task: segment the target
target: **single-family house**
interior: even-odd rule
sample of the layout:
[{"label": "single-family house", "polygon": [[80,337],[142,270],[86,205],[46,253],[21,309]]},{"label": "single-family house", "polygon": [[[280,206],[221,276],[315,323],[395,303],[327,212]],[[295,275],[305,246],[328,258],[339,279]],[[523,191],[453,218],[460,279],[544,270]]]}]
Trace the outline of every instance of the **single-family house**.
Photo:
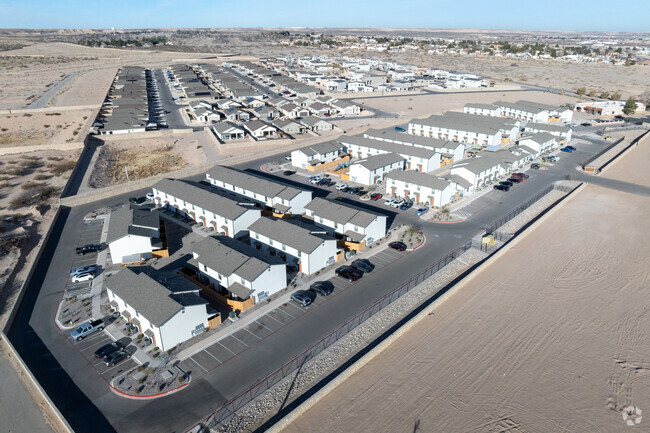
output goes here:
[{"label": "single-family house", "polygon": [[351,103],[345,100],[337,100],[330,103],[331,106],[335,109],[337,113],[345,115],[355,115],[360,114],[361,108],[357,105]]},{"label": "single-family house", "polygon": [[252,120],[243,124],[244,129],[253,137],[258,140],[267,139],[277,138],[277,128],[270,124],[264,122],[260,120]]},{"label": "single-family house", "polygon": [[296,167],[306,169],[309,167],[321,166],[339,159],[339,155],[342,146],[334,141],[329,141],[327,142],[319,143],[295,150],[291,152],[291,164]]},{"label": "single-family house", "polygon": [[329,131],[333,129],[333,124],[322,119],[312,116],[308,116],[300,119],[300,123],[304,125],[308,130],[321,132],[322,131]]},{"label": "single-family house", "polygon": [[213,126],[212,129],[213,133],[222,141],[240,140],[245,138],[245,131],[242,127],[229,122],[223,122]]},{"label": "single-family house", "polygon": [[304,134],[306,130],[305,126],[298,123],[289,119],[276,119],[271,122],[280,132],[289,135],[294,136],[300,134]]}]

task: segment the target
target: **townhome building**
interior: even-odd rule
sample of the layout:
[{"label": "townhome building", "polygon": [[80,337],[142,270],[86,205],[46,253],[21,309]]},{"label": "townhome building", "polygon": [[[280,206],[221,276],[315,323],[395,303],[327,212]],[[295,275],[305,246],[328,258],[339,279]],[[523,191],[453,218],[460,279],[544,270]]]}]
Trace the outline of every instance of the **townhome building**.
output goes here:
[{"label": "townhome building", "polygon": [[350,181],[369,186],[377,184],[384,181],[388,173],[394,170],[404,170],[406,159],[401,155],[392,152],[372,156],[367,158],[356,161],[349,166],[348,176]]},{"label": "townhome building", "polygon": [[229,299],[241,302],[248,300],[252,297],[256,303],[273,294],[285,288],[287,284],[286,265],[280,258],[261,254],[260,251],[246,243],[222,236],[210,236],[191,246],[192,258],[188,263],[197,269],[199,281],[207,285],[213,285],[216,293]]},{"label": "townhome building", "polygon": [[200,185],[186,181],[165,178],[159,181],[152,186],[156,206],[164,207],[207,227],[212,227],[216,233],[222,233],[230,237],[237,237],[242,235],[254,221],[260,218],[261,210],[248,203],[240,203],[236,200],[222,196]]},{"label": "townhome building", "polygon": [[306,169],[309,167],[314,167],[329,163],[338,160],[342,146],[336,142],[332,141],[319,143],[292,151],[291,156],[291,165],[295,167]]},{"label": "townhome building", "polygon": [[341,136],[338,140],[347,150],[350,155],[354,158],[368,158],[375,155],[390,153],[398,154],[406,160],[405,165],[406,169],[413,169],[424,172],[428,172],[440,167],[441,163],[441,155],[433,150],[391,142],[371,139],[358,135],[353,136]]},{"label": "townhome building", "polygon": [[250,242],[252,246],[263,251],[272,256],[278,256],[290,267],[309,276],[336,262],[338,256],[337,240],[327,235],[326,231],[302,227],[293,222],[281,219],[261,218],[250,227]]},{"label": "townhome building", "polygon": [[454,182],[425,173],[418,172],[413,170],[407,170],[405,171],[393,171],[388,174],[385,184],[385,190],[387,194],[414,200],[417,203],[425,203],[432,207],[440,208],[458,199],[459,193]]},{"label": "townhome building", "polygon": [[546,132],[558,137],[560,144],[567,143],[571,141],[572,133],[572,128],[565,126],[554,124],[549,124],[529,122],[524,126],[523,130],[524,134],[529,135]]},{"label": "townhome building", "polygon": [[488,146],[499,147],[502,143],[516,138],[519,130],[519,122],[484,116],[461,113],[448,112],[443,115],[433,115],[425,119],[415,119],[409,122],[408,130],[410,134],[460,142],[476,146]]},{"label": "townhome building", "polygon": [[358,209],[341,203],[320,198],[315,198],[306,207],[306,217],[313,219],[314,224],[327,230],[328,234],[342,241],[338,246],[357,251],[370,245],[386,235],[387,225],[387,216]]},{"label": "townhome building", "polygon": [[225,166],[215,166],[206,173],[207,180],[213,187],[231,193],[235,196],[246,199],[258,204],[265,209],[271,210],[277,215],[300,214],[304,213],[304,206],[311,201],[312,197],[311,191],[300,190],[269,179],[260,177]]},{"label": "townhome building", "polygon": [[545,154],[558,147],[558,141],[556,136],[547,132],[541,132],[529,136],[525,136],[521,138],[518,142],[519,145],[526,146],[534,150],[538,155]]},{"label": "townhome building", "polygon": [[136,326],[140,332],[156,346],[165,351],[170,349],[183,342],[208,330],[210,326],[210,320],[217,315],[216,311],[209,307],[207,302],[198,295],[198,288],[187,282],[179,282],[175,285],[169,284],[175,282],[168,280],[164,285],[147,274],[130,268],[123,268],[119,272],[105,277],[104,284],[111,307],[121,314],[127,321]]},{"label": "townhome building", "polygon": [[514,103],[500,101],[493,103],[502,108],[503,116],[515,118],[531,122],[542,123],[551,121],[566,122],[571,122],[574,113],[571,109],[559,106],[544,104],[532,101],[520,100]]},{"label": "townhome building", "polygon": [[469,103],[464,105],[464,113],[478,115],[482,115],[494,117],[503,117],[503,109],[495,104]]},{"label": "townhome building", "polygon": [[380,141],[384,141],[431,150],[441,154],[441,166],[462,160],[465,156],[465,144],[456,141],[440,139],[410,134],[398,131],[394,128],[386,128],[384,129],[368,129],[363,135],[364,137]]},{"label": "townhome building", "polygon": [[151,258],[156,254],[162,253],[163,245],[160,229],[160,221],[158,213],[150,211],[146,208],[123,206],[110,213],[106,243],[108,243],[112,264],[137,262]]},{"label": "townhome building", "polygon": [[462,161],[451,166],[450,174],[460,176],[471,184],[468,192],[484,187],[487,182],[494,182],[499,176],[505,172],[504,168],[501,165],[501,161],[493,155],[484,154],[479,156]]}]

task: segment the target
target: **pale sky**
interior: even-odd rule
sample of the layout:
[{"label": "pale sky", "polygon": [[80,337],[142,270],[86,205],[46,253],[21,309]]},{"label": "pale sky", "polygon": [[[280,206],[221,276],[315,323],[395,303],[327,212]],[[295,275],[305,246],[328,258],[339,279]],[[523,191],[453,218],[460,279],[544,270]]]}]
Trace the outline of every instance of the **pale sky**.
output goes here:
[{"label": "pale sky", "polygon": [[0,28],[124,28],[129,29],[146,28],[303,27],[351,27],[432,28],[451,29],[462,28],[521,30],[633,31],[649,31],[650,0],[628,0],[621,2],[598,0],[545,0],[541,2],[504,0],[405,0],[401,1],[371,0],[174,0],[153,1],[125,0],[89,1],[63,0],[0,0]]}]

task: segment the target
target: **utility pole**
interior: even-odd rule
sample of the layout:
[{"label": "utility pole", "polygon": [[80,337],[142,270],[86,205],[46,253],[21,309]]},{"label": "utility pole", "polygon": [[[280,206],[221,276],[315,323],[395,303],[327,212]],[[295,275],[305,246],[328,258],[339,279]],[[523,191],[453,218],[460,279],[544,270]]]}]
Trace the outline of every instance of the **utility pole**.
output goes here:
[{"label": "utility pole", "polygon": [[128,169],[129,168],[125,166],[125,172],[127,181],[129,180]]}]

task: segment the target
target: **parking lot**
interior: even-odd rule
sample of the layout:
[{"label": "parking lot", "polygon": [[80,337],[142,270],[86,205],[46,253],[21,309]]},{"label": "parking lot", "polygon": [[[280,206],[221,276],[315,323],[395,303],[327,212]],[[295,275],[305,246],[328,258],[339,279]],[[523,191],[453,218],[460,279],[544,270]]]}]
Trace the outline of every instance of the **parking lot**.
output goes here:
[{"label": "parking lot", "polygon": [[[103,227],[104,219],[95,219],[87,221],[81,230],[75,246],[80,247],[89,244],[99,244]],[[76,296],[80,297],[90,293],[91,281],[73,283],[69,275],[65,288],[69,296]],[[74,255],[70,265],[70,269],[96,264],[97,260],[97,253],[88,253],[84,255]]]},{"label": "parking lot", "polygon": [[[194,354],[180,363],[180,367],[185,371],[193,374],[195,378],[204,374],[216,368],[257,343],[261,341],[299,317],[317,309],[338,294],[350,289],[356,283],[340,277],[333,277],[328,280],[335,285],[333,293],[327,296],[318,295],[312,304],[306,307],[302,307],[292,302],[286,302],[254,320],[246,326],[223,338],[202,350]],[[370,262],[376,267],[373,272],[408,254],[389,249],[385,249],[369,258]]]},{"label": "parking lot", "polygon": [[[70,341],[88,362],[105,380],[110,382],[111,379],[133,368],[137,365],[133,359],[127,359],[120,362],[116,366],[109,367],[104,364],[103,360],[95,357],[95,351],[104,345],[113,341],[105,331],[100,331],[89,336],[78,342]],[[126,345],[131,341],[119,340]],[[130,351],[127,346],[127,351],[134,352],[132,347]]]}]

